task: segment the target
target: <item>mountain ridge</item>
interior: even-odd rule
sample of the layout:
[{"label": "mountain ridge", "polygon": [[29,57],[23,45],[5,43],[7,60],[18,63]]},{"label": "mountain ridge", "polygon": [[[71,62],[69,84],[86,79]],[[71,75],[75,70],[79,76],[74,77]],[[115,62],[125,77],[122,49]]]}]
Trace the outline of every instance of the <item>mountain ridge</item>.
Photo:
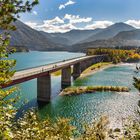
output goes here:
[{"label": "mountain ridge", "polygon": [[81,42],[79,43],[88,42],[89,42],[97,40],[102,40],[111,38],[118,34],[119,32],[124,31],[128,31],[136,29],[135,28],[129,25],[122,22],[118,22],[120,23],[116,23],[104,29],[100,32],[92,36],[86,40],[84,40]]},{"label": "mountain ridge", "polygon": [[[64,33],[47,33],[42,31],[38,31],[34,29],[31,28],[20,21],[16,21],[14,24],[17,28],[17,30],[12,32],[13,31],[10,32],[11,36],[11,46],[16,46],[24,47],[30,50],[45,51],[84,51],[88,48],[91,47],[95,48],[100,47],[106,47],[127,46],[131,46],[129,45],[136,46],[140,46],[140,29],[136,29],[133,27],[127,24],[123,23],[117,23],[110,26],[104,29],[86,30],[72,30],[68,32]],[[92,41],[88,42],[88,39],[97,36]],[[81,42],[84,38],[85,42]]]},{"label": "mountain ridge", "polygon": [[23,46],[31,50],[36,50],[43,51],[45,50],[60,49],[61,51],[62,47],[61,45],[58,45],[52,42],[45,36],[43,34],[36,30],[31,28],[25,24],[18,20],[14,23],[12,24],[15,25],[17,29],[14,31],[10,31],[11,38],[10,42],[10,46],[19,46],[23,47]]}]

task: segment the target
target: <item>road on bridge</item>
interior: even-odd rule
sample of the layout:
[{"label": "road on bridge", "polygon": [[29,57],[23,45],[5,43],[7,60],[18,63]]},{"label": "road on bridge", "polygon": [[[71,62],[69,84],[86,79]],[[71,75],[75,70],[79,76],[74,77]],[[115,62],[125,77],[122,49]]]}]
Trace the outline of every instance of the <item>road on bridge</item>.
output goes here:
[{"label": "road on bridge", "polygon": [[84,56],[70,59],[61,61],[58,62],[45,65],[31,68],[23,70],[17,71],[14,75],[11,80],[13,81],[8,85],[5,85],[3,86],[4,88],[10,86],[24,82],[30,80],[34,79],[38,77],[46,75],[59,70],[72,65],[94,58],[98,57],[102,57],[105,55],[94,55],[90,56]]},{"label": "road on bridge", "polygon": [[18,79],[23,78],[34,75],[46,72],[53,72],[63,68],[63,67],[67,67],[67,66],[75,64],[82,61],[90,58],[96,57],[98,56],[82,56],[84,57],[79,57],[71,59],[65,60],[58,62],[50,64],[37,67],[27,69],[23,70],[17,71],[12,78],[12,80],[16,80]]}]

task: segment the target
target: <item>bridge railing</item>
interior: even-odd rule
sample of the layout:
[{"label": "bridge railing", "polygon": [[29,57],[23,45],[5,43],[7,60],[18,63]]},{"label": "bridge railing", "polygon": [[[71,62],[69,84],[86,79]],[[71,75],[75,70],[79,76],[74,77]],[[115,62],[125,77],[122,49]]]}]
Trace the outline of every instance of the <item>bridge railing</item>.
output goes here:
[{"label": "bridge railing", "polygon": [[83,55],[85,56],[73,57],[75,58],[65,59],[60,61],[54,62],[47,64],[35,66],[31,67],[18,70],[18,72],[25,70],[31,69],[39,67],[47,66],[59,63],[72,60],[75,59],[87,57],[100,56],[106,56],[104,55],[91,55],[87,56],[89,55]]},{"label": "bridge railing", "polygon": [[[46,71],[52,70],[52,66],[51,68],[46,68],[48,69],[43,68],[43,71],[41,70],[37,70],[33,72],[29,72],[25,74],[17,75],[16,75],[11,79],[13,80],[20,79],[18,78],[26,77],[38,74],[42,72],[48,72]],[[24,69],[27,70],[31,70],[29,69]],[[21,70],[22,71],[17,71],[19,72],[23,71]],[[31,67],[31,69],[32,69],[32,68]]]},{"label": "bridge railing", "polygon": [[[69,59],[56,62],[47,64],[46,65],[42,65],[30,68],[19,70],[21,71],[17,71],[18,73],[26,71],[33,69],[40,69],[38,70],[34,70],[36,71],[25,73],[27,74],[16,75],[11,79],[14,80],[21,78],[30,76],[34,75],[39,74],[42,72],[47,72],[48,70],[48,72],[52,70],[57,68],[58,70],[59,66],[61,69],[61,65],[58,65],[59,64],[63,62],[63,63],[67,63],[69,61],[79,59],[79,58],[82,59],[86,57],[88,58],[86,59],[93,57],[94,56],[87,56],[86,55],[81,57],[71,58]],[[97,57],[99,55],[95,55],[94,57]],[[58,67],[54,67],[56,64],[57,66]],[[105,55],[101,55],[99,56],[104,56]],[[52,66],[53,64],[54,66]],[[45,68],[46,67],[48,68]],[[42,68],[44,69],[41,69]]]},{"label": "bridge railing", "polygon": [[83,55],[85,56],[81,56],[68,59],[61,60],[59,61],[46,64],[35,66],[27,68],[24,68],[17,71],[19,72],[25,70],[26,70],[39,67],[47,66],[59,63],[71,60],[85,57],[88,55]]}]

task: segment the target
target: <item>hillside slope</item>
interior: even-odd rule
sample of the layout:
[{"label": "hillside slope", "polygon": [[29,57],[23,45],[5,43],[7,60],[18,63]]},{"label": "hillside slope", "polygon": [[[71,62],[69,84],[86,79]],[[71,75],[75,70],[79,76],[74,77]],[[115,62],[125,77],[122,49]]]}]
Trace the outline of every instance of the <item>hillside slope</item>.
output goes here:
[{"label": "hillside slope", "polygon": [[140,31],[139,29],[135,29],[135,30],[128,31],[124,31],[119,33],[115,36],[109,39],[103,40],[98,40],[89,42],[81,43],[73,45],[69,48],[69,51],[86,51],[87,48],[104,48],[113,47],[111,48],[120,47],[140,47]]},{"label": "hillside slope", "polygon": [[49,40],[49,38],[48,38],[44,35],[38,31],[31,28],[20,21],[17,21],[13,24],[15,25],[17,29],[16,31],[12,31],[10,32],[11,36],[11,41],[10,45],[13,46],[19,46],[28,48],[30,50],[37,50],[41,51],[48,50],[63,50],[63,46],[59,45],[60,44],[56,44]]},{"label": "hillside slope", "polygon": [[116,23],[104,29],[100,32],[92,36],[91,36],[87,39],[82,41],[81,43],[89,42],[97,40],[102,40],[111,38],[115,36],[120,32],[123,31],[128,31],[136,29],[135,28],[127,24],[123,23]]}]

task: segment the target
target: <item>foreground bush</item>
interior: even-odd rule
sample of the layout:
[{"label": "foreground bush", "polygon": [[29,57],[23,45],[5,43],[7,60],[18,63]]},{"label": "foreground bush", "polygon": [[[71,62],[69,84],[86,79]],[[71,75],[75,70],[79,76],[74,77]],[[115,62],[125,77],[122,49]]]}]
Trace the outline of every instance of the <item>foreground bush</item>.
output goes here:
[{"label": "foreground bush", "polygon": [[13,140],[46,140],[56,140],[60,139],[64,140],[68,140],[73,137],[73,133],[75,129],[75,127],[74,127],[70,124],[70,120],[69,119],[59,118],[54,122],[51,120],[50,119],[40,120],[37,114],[34,110],[32,110],[25,114],[23,118],[19,119],[18,121],[14,123],[12,131],[13,135]]},{"label": "foreground bush", "polygon": [[74,140],[72,139],[79,140],[105,140],[107,136],[108,132],[107,126],[108,124],[108,118],[106,117],[100,117],[102,118],[98,121],[89,126],[90,125],[85,125],[83,129],[83,132],[77,136],[74,137],[74,133],[78,130],[70,124],[70,120],[65,118],[58,118],[55,122],[50,120],[50,119],[43,120],[43,121],[39,119],[36,112],[32,111],[29,111],[29,112],[25,114],[23,118],[20,119],[12,126],[11,137],[12,135],[11,139],[16,140]]}]

